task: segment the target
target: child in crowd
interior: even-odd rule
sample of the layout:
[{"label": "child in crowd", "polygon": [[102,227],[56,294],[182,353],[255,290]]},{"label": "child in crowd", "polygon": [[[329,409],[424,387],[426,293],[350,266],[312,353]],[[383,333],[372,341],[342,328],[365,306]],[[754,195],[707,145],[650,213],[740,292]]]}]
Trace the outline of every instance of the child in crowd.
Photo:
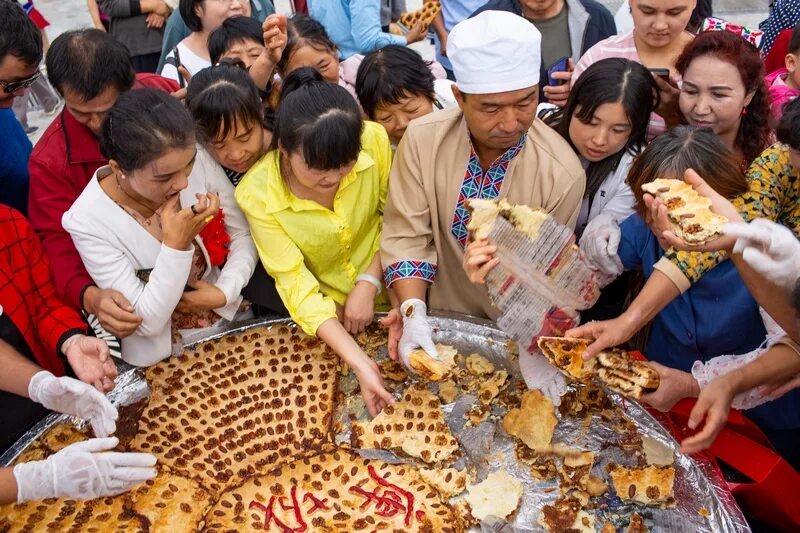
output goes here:
[{"label": "child in crowd", "polygon": [[319,336],[355,371],[367,409],[374,416],[393,400],[385,388],[377,366],[362,350],[352,336],[362,331],[373,321],[375,308],[389,303],[381,280],[380,243],[382,215],[386,199],[392,154],[387,134],[379,124],[362,121],[357,103],[342,87],[326,82],[319,72],[311,68],[300,68],[285,79],[275,124],[271,149],[244,177],[236,190],[236,199],[246,215],[261,260],[266,270],[275,280],[278,291],[293,319],[307,334]]},{"label": "child in crowd", "polygon": [[186,104],[194,119],[198,140],[222,167],[231,183],[236,187],[244,174],[267,152],[272,139],[272,134],[265,125],[263,108],[254,82],[245,70],[234,64],[223,63],[203,70],[193,77],[187,89]]},{"label": "child in crowd", "polygon": [[777,70],[771,73],[766,77],[766,81],[772,100],[772,107],[773,113],[776,119],[780,119],[782,114],[784,105],[788,102],[800,96],[800,22],[794,28],[791,34],[788,51],[785,57],[785,67]]},{"label": "child in crowd", "polygon": [[452,89],[453,83],[445,78],[443,69],[439,66],[437,70],[441,71],[439,79],[434,75],[432,63],[424,61],[416,51],[404,46],[391,45],[366,55],[358,68],[356,79],[356,94],[361,105],[368,118],[384,126],[393,145],[397,145],[402,137],[409,122],[414,119],[438,110],[454,107],[456,104]]},{"label": "child in crowd", "polygon": [[257,257],[247,224],[233,197],[233,187],[220,167],[205,149],[196,145],[195,128],[189,111],[174,97],[156,90],[142,89],[124,93],[107,114],[103,123],[100,148],[110,165],[100,167],[82,193],[63,217],[63,226],[70,234],[88,272],[98,287],[117,290],[129,301],[142,322],[132,335],[122,340],[122,357],[126,362],[139,366],[148,366],[182,350],[186,333],[208,334],[207,328],[225,319],[233,321],[248,317],[242,311],[242,290],[253,274]]},{"label": "child in crowd", "polygon": [[209,54],[212,66],[223,60],[230,62],[239,62],[248,72],[256,84],[262,100],[267,100],[273,88],[274,71],[286,45],[287,37],[286,33],[287,19],[282,15],[270,15],[265,21],[263,25],[251,17],[237,16],[225,20],[220,27],[211,32],[208,43]]}]

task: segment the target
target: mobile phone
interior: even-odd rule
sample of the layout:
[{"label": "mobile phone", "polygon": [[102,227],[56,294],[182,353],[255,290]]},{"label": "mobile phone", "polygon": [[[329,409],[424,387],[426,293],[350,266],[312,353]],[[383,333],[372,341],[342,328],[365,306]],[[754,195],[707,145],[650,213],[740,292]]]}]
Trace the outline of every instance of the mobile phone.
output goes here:
[{"label": "mobile phone", "polygon": [[654,75],[660,78],[666,82],[670,84],[670,70],[667,68],[649,68],[648,70]]},{"label": "mobile phone", "polygon": [[554,86],[559,85],[564,82],[561,80],[554,80],[552,77],[553,74],[557,72],[562,72],[567,70],[569,57],[568,56],[564,56],[552,64],[547,70],[548,81],[548,85]]}]

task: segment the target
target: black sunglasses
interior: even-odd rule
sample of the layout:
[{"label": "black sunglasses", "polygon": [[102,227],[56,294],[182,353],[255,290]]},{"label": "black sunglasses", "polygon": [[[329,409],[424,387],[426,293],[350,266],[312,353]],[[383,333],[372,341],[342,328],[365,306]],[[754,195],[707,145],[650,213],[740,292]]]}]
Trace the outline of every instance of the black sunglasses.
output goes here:
[{"label": "black sunglasses", "polygon": [[11,82],[8,82],[0,80],[0,86],[2,86],[6,93],[11,94],[23,89],[30,87],[41,75],[41,71],[37,70],[33,75],[25,79],[20,80]]}]

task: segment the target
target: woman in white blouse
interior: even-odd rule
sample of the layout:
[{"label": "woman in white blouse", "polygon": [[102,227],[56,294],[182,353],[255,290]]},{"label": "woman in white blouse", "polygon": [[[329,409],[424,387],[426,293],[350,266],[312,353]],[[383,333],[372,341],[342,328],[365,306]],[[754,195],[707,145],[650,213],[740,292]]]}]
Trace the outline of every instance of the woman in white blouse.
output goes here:
[{"label": "woman in white blouse", "polygon": [[138,366],[151,365],[182,349],[182,335],[218,324],[222,319],[233,320],[241,318],[245,307],[240,293],[254,271],[257,255],[244,217],[233,198],[234,189],[221,168],[206,151],[196,144],[193,121],[184,106],[163,91],[141,89],[123,94],[105,118],[101,138],[101,151],[109,160],[109,165],[101,167],[62,220],[63,226],[71,235],[89,273],[100,288],[112,288],[124,294],[143,321],[136,332],[122,341],[122,356],[125,361]]}]

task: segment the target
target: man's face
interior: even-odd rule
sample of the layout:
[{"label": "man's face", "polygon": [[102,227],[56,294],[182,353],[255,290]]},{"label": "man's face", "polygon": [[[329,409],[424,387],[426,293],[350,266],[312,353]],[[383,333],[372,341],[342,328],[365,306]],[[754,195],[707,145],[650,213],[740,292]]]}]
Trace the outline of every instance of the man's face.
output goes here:
[{"label": "man's face", "polygon": [[65,106],[72,116],[80,123],[90,129],[95,136],[100,137],[102,123],[108,110],[114,105],[119,95],[119,91],[114,87],[108,87],[95,97],[87,101],[83,100],[81,96],[72,90],[67,85],[63,89],[63,95],[65,102]]},{"label": "man's face", "polygon": [[531,126],[536,116],[538,101],[538,85],[514,91],[490,94],[475,94],[463,95],[455,85],[453,89],[458,105],[462,110],[474,143],[491,150],[506,150],[514,146]]},{"label": "man's face", "polygon": [[38,65],[32,65],[28,64],[19,58],[11,54],[7,54],[0,62],[0,82],[4,82],[0,86],[0,108],[9,108],[12,106],[14,97],[23,95],[27,88],[21,88],[8,92],[5,85],[25,80],[35,75],[38,69]]},{"label": "man's face", "polygon": [[529,19],[534,20],[542,20],[554,17],[559,14],[564,4],[565,0],[521,0],[520,2],[524,16]]}]

